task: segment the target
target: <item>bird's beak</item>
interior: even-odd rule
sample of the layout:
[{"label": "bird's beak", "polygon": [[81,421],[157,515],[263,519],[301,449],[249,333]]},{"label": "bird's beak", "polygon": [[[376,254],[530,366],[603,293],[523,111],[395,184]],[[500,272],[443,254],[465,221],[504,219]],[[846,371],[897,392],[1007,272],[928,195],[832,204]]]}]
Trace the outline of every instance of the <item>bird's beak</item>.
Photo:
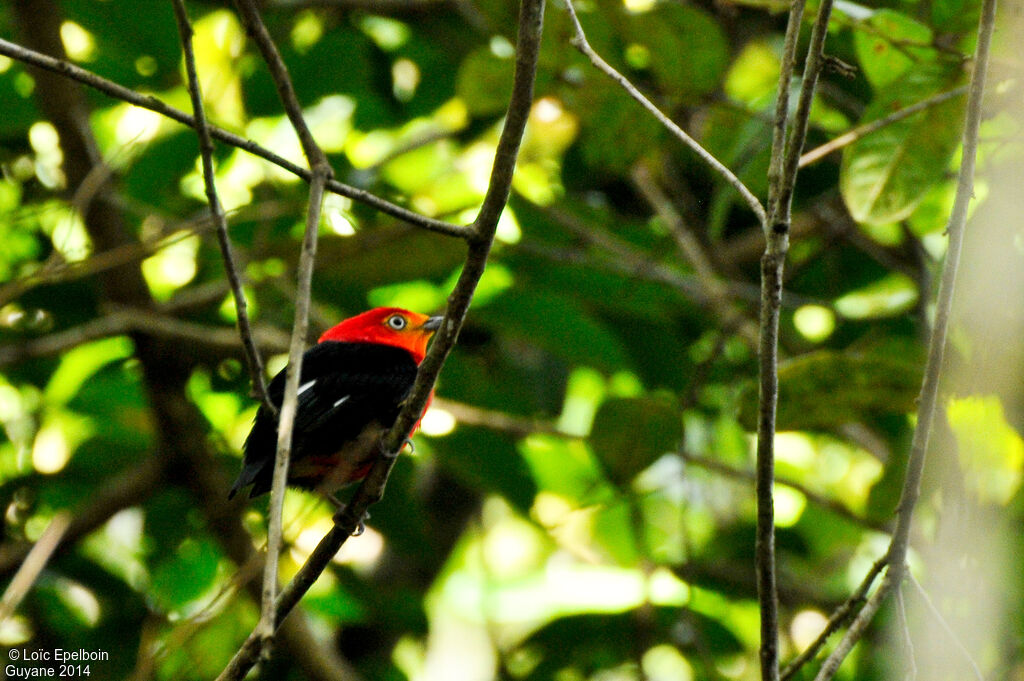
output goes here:
[{"label": "bird's beak", "polygon": [[421,328],[424,330],[433,332],[439,329],[444,319],[443,315],[429,317],[423,324]]}]

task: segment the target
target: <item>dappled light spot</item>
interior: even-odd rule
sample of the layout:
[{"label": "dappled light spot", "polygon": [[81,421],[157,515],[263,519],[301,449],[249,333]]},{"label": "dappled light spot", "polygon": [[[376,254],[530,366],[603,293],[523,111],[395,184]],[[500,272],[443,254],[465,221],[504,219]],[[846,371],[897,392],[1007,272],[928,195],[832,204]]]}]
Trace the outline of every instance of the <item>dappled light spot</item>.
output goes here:
[{"label": "dappled light spot", "polygon": [[790,635],[797,650],[801,652],[807,649],[810,645],[820,634],[824,629],[827,623],[827,617],[821,612],[814,609],[805,609],[797,613],[793,618],[790,625]]},{"label": "dappled light spot", "polygon": [[449,434],[454,431],[457,424],[456,417],[449,412],[438,407],[431,407],[424,415],[420,425],[420,429],[423,434],[432,437],[441,437]]},{"label": "dappled light spot", "polygon": [[825,307],[817,305],[807,305],[799,307],[794,313],[793,321],[796,328],[804,337],[813,342],[820,342],[828,338],[833,332],[835,328],[835,316],[833,312]]},{"label": "dappled light spot", "polygon": [[92,34],[80,25],[70,20],[64,20],[60,27],[60,36],[66,52],[71,60],[79,62],[87,62],[92,60],[95,56],[96,49],[95,40]]}]

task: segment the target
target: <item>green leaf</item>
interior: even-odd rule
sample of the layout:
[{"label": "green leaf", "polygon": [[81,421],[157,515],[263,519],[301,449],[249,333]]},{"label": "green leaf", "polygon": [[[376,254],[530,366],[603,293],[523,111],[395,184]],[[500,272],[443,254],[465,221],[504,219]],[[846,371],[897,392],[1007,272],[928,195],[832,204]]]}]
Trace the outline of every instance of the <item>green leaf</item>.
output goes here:
[{"label": "green leaf", "polygon": [[479,311],[479,319],[571,363],[593,367],[610,373],[627,367],[626,353],[618,337],[598,319],[582,308],[573,296],[535,292],[517,285],[496,298]]},{"label": "green leaf", "polygon": [[876,12],[854,31],[854,44],[860,67],[873,87],[881,88],[891,83],[908,70],[924,61],[935,61],[935,50],[929,46],[932,40],[932,32],[928,27],[895,10],[883,9]]},{"label": "green leaf", "polygon": [[623,173],[640,157],[654,147],[658,146],[666,134],[662,126],[620,88],[599,74],[593,74],[588,80],[585,87],[573,97],[572,110],[581,120],[580,150],[587,165],[608,174]]},{"label": "green leaf", "polygon": [[470,114],[479,117],[499,115],[505,111],[512,88],[514,61],[510,58],[502,58],[496,55],[488,48],[479,48],[466,57],[459,68],[456,83],[455,93],[465,102]]},{"label": "green leaf", "polygon": [[951,399],[947,407],[947,415],[950,426],[957,439],[960,463],[965,475],[965,483],[982,501],[1004,505],[1010,500],[1020,487],[1024,473],[1024,439],[1006,420],[1002,403],[996,395],[980,396],[976,395],[957,399]]},{"label": "green leaf", "polygon": [[604,401],[598,410],[589,439],[589,443],[610,480],[621,486],[628,484],[634,477],[666,452],[675,451],[682,438],[682,422],[679,406],[674,397],[663,395],[653,395],[639,398],[614,398]]},{"label": "green leaf", "polygon": [[662,3],[651,11],[630,15],[627,25],[626,38],[646,48],[645,60],[658,86],[668,95],[694,98],[712,91],[723,80],[729,61],[729,48],[727,40],[719,24],[703,11],[689,5]]},{"label": "green leaf", "polygon": [[[960,98],[950,100],[907,118],[890,124],[849,146],[844,153],[840,174],[840,190],[852,216],[859,222],[874,224],[894,222],[909,217],[926,195],[929,189],[945,177],[951,158],[959,143],[963,103]],[[955,86],[957,78],[950,75],[948,70],[933,68],[912,68],[902,77],[880,90],[859,123],[873,121]]]},{"label": "green leaf", "polygon": [[453,476],[472,488],[500,494],[521,512],[528,513],[537,491],[528,467],[508,437],[483,428],[460,426],[451,435],[433,440],[432,444],[438,460]]},{"label": "green leaf", "polygon": [[[879,352],[863,353],[841,353],[819,350],[781,364],[779,368],[779,404],[777,418],[777,430],[804,430],[827,429],[882,413],[908,413],[913,411],[920,386],[921,368],[915,357],[885,355]],[[752,431],[757,424],[757,389],[752,385],[745,391],[741,400],[740,423]]]},{"label": "green leaf", "polygon": [[189,538],[183,541],[177,549],[154,569],[149,593],[165,611],[172,612],[184,606],[204,594],[211,586],[216,575],[220,555],[215,545],[209,540],[197,540]]}]

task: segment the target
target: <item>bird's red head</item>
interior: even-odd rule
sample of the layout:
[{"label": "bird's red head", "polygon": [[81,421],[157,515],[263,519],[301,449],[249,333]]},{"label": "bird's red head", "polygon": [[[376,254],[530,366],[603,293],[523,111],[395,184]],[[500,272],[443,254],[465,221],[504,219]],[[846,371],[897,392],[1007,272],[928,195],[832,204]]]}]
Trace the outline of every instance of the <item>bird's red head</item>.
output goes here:
[{"label": "bird's red head", "polygon": [[440,326],[443,317],[439,316],[432,317],[398,308],[375,308],[354,317],[344,320],[321,335],[318,342],[331,341],[378,343],[402,348],[410,352],[417,364],[424,359],[429,339]]}]

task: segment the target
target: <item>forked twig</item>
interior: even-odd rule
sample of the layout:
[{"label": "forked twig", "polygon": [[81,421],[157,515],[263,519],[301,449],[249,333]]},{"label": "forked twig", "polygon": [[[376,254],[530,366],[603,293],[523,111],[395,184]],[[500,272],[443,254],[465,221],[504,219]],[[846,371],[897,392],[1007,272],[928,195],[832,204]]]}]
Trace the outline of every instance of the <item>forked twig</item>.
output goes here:
[{"label": "forked twig", "polygon": [[192,104],[202,163],[202,171],[206,194],[215,226],[226,274],[231,288],[235,305],[238,328],[252,381],[253,390],[265,407],[276,415],[277,409],[269,398],[264,368],[260,353],[255,343],[248,313],[248,305],[234,257],[225,212],[217,194],[213,158],[213,144],[203,105],[192,40],[193,31],[183,0],[172,0],[183,50],[187,79],[187,85]]}]

